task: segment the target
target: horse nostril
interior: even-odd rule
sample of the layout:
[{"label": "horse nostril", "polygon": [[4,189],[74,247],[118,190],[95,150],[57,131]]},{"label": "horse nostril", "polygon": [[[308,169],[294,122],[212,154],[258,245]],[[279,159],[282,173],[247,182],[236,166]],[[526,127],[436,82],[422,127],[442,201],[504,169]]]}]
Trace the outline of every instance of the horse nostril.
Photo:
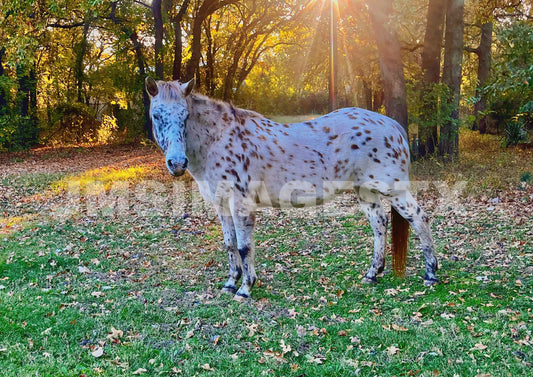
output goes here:
[{"label": "horse nostril", "polygon": [[170,169],[174,169],[175,165],[174,160],[170,159],[168,161],[167,159],[167,164]]},{"label": "horse nostril", "polygon": [[185,158],[183,166],[184,169],[187,169],[188,165],[189,162],[187,158]]}]

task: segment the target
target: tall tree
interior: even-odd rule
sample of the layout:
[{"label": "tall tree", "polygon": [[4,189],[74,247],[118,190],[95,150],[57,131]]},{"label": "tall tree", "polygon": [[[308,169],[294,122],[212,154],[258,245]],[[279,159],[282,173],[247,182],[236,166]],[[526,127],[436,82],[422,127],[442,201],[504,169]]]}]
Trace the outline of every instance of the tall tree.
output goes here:
[{"label": "tall tree", "polygon": [[487,83],[490,76],[491,66],[491,56],[492,42],[493,22],[486,22],[481,25],[481,37],[479,46],[477,48],[472,50],[478,57],[478,67],[477,72],[478,84],[476,90],[476,97],[478,100],[474,106],[474,114],[476,118],[472,126],[473,131],[478,129],[482,132],[485,132],[485,115],[482,113],[486,110],[487,104],[487,97],[483,90],[483,88]]},{"label": "tall tree", "polygon": [[418,134],[419,138],[419,157],[425,157],[433,154],[438,141],[438,126],[434,121],[434,114],[438,111],[436,101],[425,101],[426,96],[440,80],[441,58],[444,20],[445,18],[446,0],[429,0],[427,15],[427,20],[422,57],[422,64],[423,80],[421,93],[422,107]]},{"label": "tall tree", "polygon": [[233,25],[227,25],[231,32],[225,39],[223,52],[229,56],[228,63],[225,67],[223,83],[223,100],[230,100],[239,89],[246,78],[264,52],[284,42],[280,41],[269,42],[270,36],[274,33],[279,33],[292,19],[294,13],[284,7],[285,1],[273,0],[266,1],[250,0],[245,4],[234,5],[235,11],[233,15]]},{"label": "tall tree", "polygon": [[403,67],[401,56],[400,44],[393,24],[391,20],[391,16],[393,12],[393,0],[373,0],[368,2],[373,27],[379,54],[379,62],[384,92],[384,102],[387,115],[399,122],[408,131],[408,122],[405,79],[403,71]]},{"label": "tall tree", "polygon": [[77,100],[79,103],[83,103],[83,96],[84,74],[85,70],[84,61],[89,45],[88,39],[91,23],[90,16],[87,16],[83,23],[83,30],[82,34],[81,39],[74,49],[75,55],[75,60],[74,73],[76,82]]},{"label": "tall tree", "polygon": [[191,56],[186,66],[185,73],[185,77],[184,81],[188,81],[194,77],[198,69],[201,56],[201,51],[202,29],[204,22],[212,13],[225,6],[239,2],[236,0],[203,0],[197,11],[193,19],[191,47],[190,45]]},{"label": "tall tree", "polygon": [[154,45],[155,67],[155,74],[156,78],[162,80],[164,77],[163,50],[163,38],[164,36],[162,12],[162,0],[153,0],[151,8],[154,21]]},{"label": "tall tree", "polygon": [[3,62],[5,55],[5,47],[1,46],[3,47],[0,47],[0,116],[5,114],[7,111],[7,99],[6,92],[4,88],[2,80],[4,77],[4,62]]},{"label": "tall tree", "polygon": [[173,80],[180,80],[182,74],[181,72],[182,68],[183,52],[182,29],[182,22],[185,15],[189,7],[190,0],[184,0],[177,11],[175,7],[171,12],[171,18],[173,26],[174,36],[174,50],[173,65],[172,76]]},{"label": "tall tree", "polygon": [[446,17],[445,47],[444,52],[443,83],[449,87],[449,98],[448,102],[451,108],[450,119],[441,127],[439,145],[439,154],[445,158],[452,159],[458,156],[459,105],[462,73],[463,41],[464,20],[463,22],[464,4],[464,0],[448,0],[447,4]]}]

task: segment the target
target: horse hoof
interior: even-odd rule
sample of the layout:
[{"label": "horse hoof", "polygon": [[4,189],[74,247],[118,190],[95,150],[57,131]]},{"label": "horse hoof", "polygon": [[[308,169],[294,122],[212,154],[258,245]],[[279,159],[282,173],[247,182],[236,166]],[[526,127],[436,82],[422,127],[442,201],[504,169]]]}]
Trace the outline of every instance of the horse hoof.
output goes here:
[{"label": "horse hoof", "polygon": [[424,285],[430,287],[430,286],[434,286],[438,284],[439,282],[440,281],[436,278],[431,278],[433,279],[425,279],[424,281]]},{"label": "horse hoof", "polygon": [[228,286],[224,286],[221,291],[223,293],[235,295],[237,291],[237,289],[236,287]]},{"label": "horse hoof", "polygon": [[236,301],[242,303],[247,302],[249,298],[249,296],[239,295],[241,294],[237,294],[232,298]]},{"label": "horse hoof", "polygon": [[364,284],[377,284],[377,282],[378,282],[376,277],[370,278],[369,278],[365,276],[365,277],[362,278],[361,283]]}]

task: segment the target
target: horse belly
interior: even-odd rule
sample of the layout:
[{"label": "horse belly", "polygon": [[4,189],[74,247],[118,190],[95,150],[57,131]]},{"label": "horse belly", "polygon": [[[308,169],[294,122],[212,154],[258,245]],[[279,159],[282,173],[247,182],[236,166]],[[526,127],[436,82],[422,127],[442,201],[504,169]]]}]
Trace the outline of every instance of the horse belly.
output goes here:
[{"label": "horse belly", "polygon": [[336,181],[316,179],[303,179],[289,180],[281,182],[264,181],[260,182],[255,182],[250,185],[251,194],[256,204],[261,207],[291,208],[309,207],[319,205],[333,198],[339,193],[353,188],[353,180]]}]

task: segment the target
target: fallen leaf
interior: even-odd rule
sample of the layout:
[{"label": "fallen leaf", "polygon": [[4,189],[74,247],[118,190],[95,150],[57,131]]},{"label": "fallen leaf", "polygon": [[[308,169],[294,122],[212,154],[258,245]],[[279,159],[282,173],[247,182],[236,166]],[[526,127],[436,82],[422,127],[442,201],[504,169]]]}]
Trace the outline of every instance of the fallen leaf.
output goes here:
[{"label": "fallen leaf", "polygon": [[407,328],[403,326],[399,326],[395,324],[392,324],[392,329],[396,331],[403,332],[408,331],[408,329]]},{"label": "fallen leaf", "polygon": [[455,318],[455,315],[451,313],[442,313],[440,316],[444,319],[451,319]]},{"label": "fallen leaf", "polygon": [[361,343],[360,338],[359,338],[355,336],[354,337],[350,337],[350,341],[351,343],[355,343],[359,344]]},{"label": "fallen leaf", "polygon": [[247,324],[246,326],[249,331],[249,332],[248,336],[250,337],[254,336],[257,331],[258,331],[259,327],[259,325],[255,323],[251,323],[253,324]]},{"label": "fallen leaf", "polygon": [[396,289],[392,288],[388,289],[385,289],[384,293],[390,296],[395,296],[400,292]]},{"label": "fallen leaf", "polygon": [[104,353],[104,349],[101,347],[96,347],[91,353],[92,356],[96,358],[102,357]]},{"label": "fallen leaf", "polygon": [[283,339],[280,342],[280,343],[282,350],[282,355],[283,355],[291,351],[291,347],[290,345],[286,345]]},{"label": "fallen leaf", "polygon": [[293,308],[291,309],[289,309],[288,312],[290,317],[292,318],[296,318],[296,317],[299,313],[295,311],[295,309]]},{"label": "fallen leaf", "polygon": [[315,355],[311,355],[309,354],[304,357],[306,358],[308,363],[311,363],[322,364],[325,359],[325,357],[319,354]]},{"label": "fallen leaf", "polygon": [[488,348],[489,347],[481,343],[476,343],[474,347],[470,349],[470,351],[479,350],[484,350]]},{"label": "fallen leaf", "polygon": [[392,345],[392,346],[386,348],[387,352],[389,356],[392,356],[396,354],[400,351],[400,348],[395,347],[397,346]]},{"label": "fallen leaf", "polygon": [[210,371],[214,371],[214,367],[213,369],[207,362],[205,365],[204,363],[201,367],[202,369]]},{"label": "fallen leaf", "polygon": [[118,330],[113,327],[111,327],[111,331],[106,337],[112,341],[117,340],[123,336],[123,332],[122,330]]},{"label": "fallen leaf", "polygon": [[135,371],[131,373],[134,375],[139,375],[147,372],[147,370],[143,368],[140,368]]},{"label": "fallen leaf", "polygon": [[91,272],[90,269],[84,266],[79,266],[78,269],[79,272],[82,273],[89,273]]},{"label": "fallen leaf", "polygon": [[286,363],[287,362],[282,353],[278,351],[274,351],[271,349],[268,350],[263,352],[263,354],[264,356],[272,358],[277,361],[282,363]]}]

